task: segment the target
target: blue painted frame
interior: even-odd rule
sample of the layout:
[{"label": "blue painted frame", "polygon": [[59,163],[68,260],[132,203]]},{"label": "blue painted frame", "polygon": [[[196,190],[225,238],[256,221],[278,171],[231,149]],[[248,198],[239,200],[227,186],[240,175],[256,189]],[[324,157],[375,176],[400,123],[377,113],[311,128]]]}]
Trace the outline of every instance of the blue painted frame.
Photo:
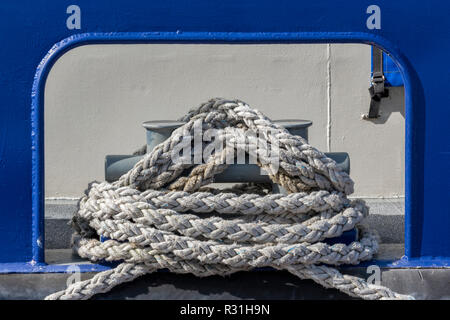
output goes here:
[{"label": "blue painted frame", "polygon": [[[8,50],[0,50],[0,91],[2,98],[0,111],[0,272],[64,272],[63,266],[46,266],[44,254],[44,138],[43,113],[45,80],[55,61],[67,51],[81,45],[117,43],[364,43],[379,46],[389,53],[401,71],[405,87],[406,116],[405,179],[405,258],[399,261],[379,263],[394,267],[420,266],[424,267],[435,266],[448,267],[450,263],[450,209],[436,199],[446,199],[450,190],[450,171],[447,165],[450,160],[450,133],[447,121],[450,117],[449,100],[446,90],[450,82],[450,72],[443,72],[440,63],[450,56],[449,22],[445,16],[450,8],[450,4],[435,1],[394,1],[381,0],[376,3],[381,9],[382,29],[368,30],[366,26],[366,9],[372,2],[357,0],[338,1],[318,0],[311,2],[283,0],[233,0],[225,1],[199,0],[146,1],[118,0],[76,1],[82,12],[82,30],[67,30],[65,23],[67,6],[73,3],[62,1],[7,1],[0,5],[0,31],[0,42],[9,44]],[[82,266],[82,270],[100,270],[109,266]],[[423,43],[418,47],[417,38]]]},{"label": "blue painted frame", "polygon": [[385,53],[383,53],[383,72],[385,76],[386,80],[386,86],[396,87],[399,86],[403,86],[403,81],[401,73],[392,59]]}]

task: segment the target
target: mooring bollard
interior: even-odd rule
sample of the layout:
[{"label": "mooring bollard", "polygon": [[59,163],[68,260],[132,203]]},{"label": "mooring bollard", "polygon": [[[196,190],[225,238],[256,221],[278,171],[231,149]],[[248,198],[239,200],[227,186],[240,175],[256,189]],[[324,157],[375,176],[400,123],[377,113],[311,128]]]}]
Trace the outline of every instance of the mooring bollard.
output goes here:
[{"label": "mooring bollard", "polygon": [[160,121],[156,120],[154,121],[146,121],[141,125],[146,129],[147,145],[147,153],[151,152],[154,147],[168,139],[171,135],[174,130],[182,126],[186,122],[166,120]]},{"label": "mooring bollard", "polygon": [[[272,185],[272,193],[280,193],[287,194],[286,190],[278,184],[273,183],[265,171],[255,164],[249,163],[249,157],[246,155],[244,164],[231,164],[221,173],[214,176],[214,183],[266,183]],[[182,126],[185,122],[165,120],[157,121],[147,121],[142,124],[146,131],[146,137],[147,141],[146,148],[146,153],[150,152],[159,144],[163,142],[170,137],[174,130]],[[105,158],[105,181],[112,182],[117,180],[124,174],[130,170],[144,155],[107,155]],[[276,120],[274,122],[288,130],[292,134],[300,136],[308,141],[308,128],[312,125],[312,121],[306,120],[288,119],[290,120]],[[348,173],[350,170],[350,161],[348,153],[344,152],[333,152],[329,153],[325,153],[329,158],[333,159],[341,169]],[[358,235],[356,228],[345,232],[339,237],[325,240],[328,244],[341,243],[339,242],[348,244],[356,240]],[[190,169],[186,169],[185,175],[189,174]],[[100,238],[103,242],[106,239]]]},{"label": "mooring bollard", "polygon": [[[214,181],[218,183],[242,183],[246,182],[263,183],[271,183],[270,178],[255,164],[249,164],[246,158],[246,164],[232,164],[223,172],[215,176]],[[157,145],[169,138],[173,131],[183,125],[185,122],[165,120],[161,121],[147,121],[142,124],[146,131],[147,142],[146,151],[148,154]],[[111,182],[118,180],[124,174],[130,170],[143,156],[141,155],[107,155],[105,158],[105,177],[106,181]],[[308,141],[308,129],[313,123],[308,120],[293,120],[278,120],[274,122],[284,127],[291,133],[302,137]],[[350,162],[349,155],[344,152],[333,152],[325,154],[334,160],[345,172],[349,173],[350,169]],[[275,185],[273,189],[278,189]]]}]

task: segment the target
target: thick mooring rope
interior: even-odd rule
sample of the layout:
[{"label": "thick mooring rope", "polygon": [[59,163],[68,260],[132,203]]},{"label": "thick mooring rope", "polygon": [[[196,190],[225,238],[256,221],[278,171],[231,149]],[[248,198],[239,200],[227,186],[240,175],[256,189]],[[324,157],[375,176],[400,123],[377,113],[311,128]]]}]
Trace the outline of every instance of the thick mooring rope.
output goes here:
[{"label": "thick mooring rope", "polygon": [[[362,200],[350,200],[346,197],[353,192],[353,182],[348,175],[337,167],[335,162],[307,143],[303,138],[293,135],[241,101],[215,98],[189,112],[182,120],[188,122],[173,132],[170,138],[156,147],[115,183],[92,183],[79,203],[79,209],[73,218],[76,231],[73,245],[79,255],[92,261],[121,261],[117,267],[97,274],[91,279],[72,284],[65,290],[50,295],[45,299],[87,299],[98,293],[106,292],[115,286],[160,269],[167,269],[176,273],[191,273],[197,276],[226,275],[259,267],[269,267],[286,270],[302,279],[310,279],[328,288],[335,288],[352,296],[367,299],[410,299],[410,296],[398,294],[385,287],[370,284],[359,278],[342,274],[328,265],[354,264],[371,259],[378,249],[377,235],[359,224],[368,214],[368,209]],[[208,189],[204,186],[214,181],[214,176],[226,169],[225,158],[239,149],[251,154],[249,145],[256,144],[260,138],[249,135],[249,144],[240,144],[236,139],[251,131],[265,132],[271,130],[278,142],[279,168],[275,170],[265,151],[258,154],[258,165],[265,170],[273,181],[288,190],[289,195],[245,193],[246,188],[223,191]],[[227,141],[223,150],[212,155],[206,163],[196,165],[171,160],[172,150],[187,137],[194,137],[196,125],[204,129],[218,129],[218,141]],[[326,244],[325,239],[336,237],[356,227],[359,231],[359,240],[348,244]],[[192,159],[210,145],[205,141],[199,150],[193,149],[190,155]],[[273,148],[268,138],[268,143],[263,151]],[[188,167],[194,167],[187,175],[182,175]],[[99,235],[108,239],[103,242],[98,240]]]}]

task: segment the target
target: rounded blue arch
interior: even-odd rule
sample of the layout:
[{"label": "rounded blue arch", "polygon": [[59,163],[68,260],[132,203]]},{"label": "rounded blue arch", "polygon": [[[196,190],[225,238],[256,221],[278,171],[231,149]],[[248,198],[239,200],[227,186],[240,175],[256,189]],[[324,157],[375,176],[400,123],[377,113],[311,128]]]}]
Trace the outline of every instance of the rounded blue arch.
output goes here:
[{"label": "rounded blue arch", "polygon": [[110,43],[119,44],[152,43],[200,43],[249,44],[314,43],[361,43],[379,46],[391,55],[402,74],[405,85],[406,105],[406,140],[405,152],[406,164],[405,185],[406,227],[405,234],[406,256],[410,250],[409,244],[413,239],[411,224],[409,214],[411,206],[410,199],[412,181],[410,175],[411,168],[409,164],[412,154],[412,144],[410,132],[413,124],[412,117],[407,115],[412,114],[412,99],[410,85],[411,74],[414,72],[403,53],[399,51],[398,47],[387,39],[373,33],[351,32],[259,32],[255,33],[235,32],[119,32],[115,33],[88,33],[78,34],[67,38],[55,44],[44,57],[37,68],[32,89],[31,119],[32,147],[32,251],[33,261],[40,263],[45,263],[43,239],[44,229],[44,94],[46,80],[51,69],[57,60],[67,52],[77,47],[94,44],[106,44]]}]

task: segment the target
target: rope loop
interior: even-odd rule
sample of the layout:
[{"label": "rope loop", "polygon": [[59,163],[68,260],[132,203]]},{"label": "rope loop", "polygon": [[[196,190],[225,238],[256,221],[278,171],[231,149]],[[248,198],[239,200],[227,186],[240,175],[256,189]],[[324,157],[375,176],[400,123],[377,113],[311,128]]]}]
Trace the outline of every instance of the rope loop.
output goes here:
[{"label": "rope loop", "polygon": [[[378,249],[378,237],[375,232],[362,227],[361,223],[368,214],[368,209],[363,200],[350,200],[346,197],[353,192],[353,180],[326,155],[308,144],[303,138],[293,135],[242,101],[214,98],[189,111],[181,120],[187,122],[172,133],[171,137],[157,146],[114,183],[100,182],[91,183],[80,201],[72,222],[74,229],[73,248],[82,257],[94,261],[121,261],[116,268],[96,274],[93,278],[73,284],[64,290],[50,295],[45,299],[86,299],[143,275],[165,268],[176,273],[191,273],[197,276],[226,275],[259,267],[270,267],[286,270],[302,279],[310,279],[328,288],[335,288],[351,296],[367,299],[411,299],[387,288],[370,284],[359,278],[342,274],[332,266],[355,264],[372,259]],[[240,155],[254,159],[257,165],[267,172],[272,181],[288,190],[288,195],[270,193],[267,186],[251,184],[239,185],[227,190],[217,190],[206,186],[214,182],[214,176],[224,171]],[[354,228],[359,230],[359,239],[349,244],[328,244],[324,240],[337,237]],[[98,241],[98,235],[107,238],[104,242]]]}]

